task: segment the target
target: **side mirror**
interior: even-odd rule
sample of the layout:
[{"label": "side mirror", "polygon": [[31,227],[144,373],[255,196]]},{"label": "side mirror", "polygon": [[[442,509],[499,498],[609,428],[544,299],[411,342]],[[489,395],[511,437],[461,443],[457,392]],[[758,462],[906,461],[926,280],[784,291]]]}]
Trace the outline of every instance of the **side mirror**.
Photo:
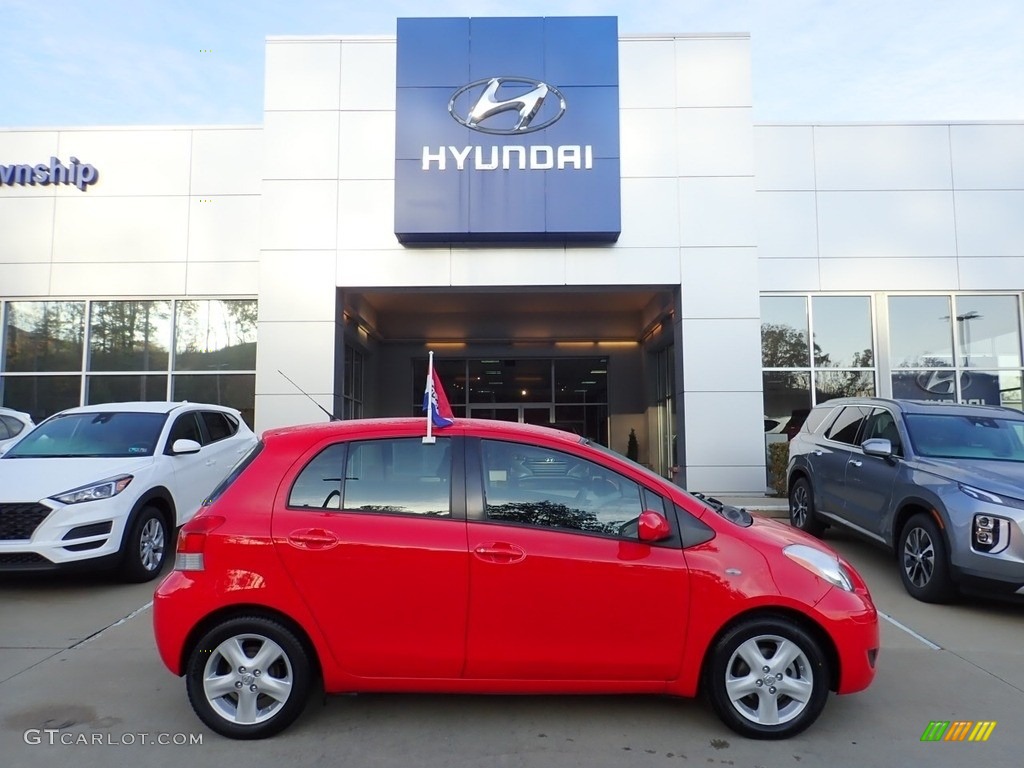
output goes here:
[{"label": "side mirror", "polygon": [[890,440],[885,438],[871,438],[863,442],[861,447],[865,454],[887,459],[893,457],[893,448]]},{"label": "side mirror", "polygon": [[667,519],[661,514],[651,510],[645,510],[640,515],[638,521],[638,537],[641,542],[650,543],[661,541],[667,538],[671,535],[671,530]]},{"label": "side mirror", "polygon": [[177,439],[172,445],[171,450],[173,455],[190,454],[198,453],[201,449],[201,445],[196,441],[188,439]]}]

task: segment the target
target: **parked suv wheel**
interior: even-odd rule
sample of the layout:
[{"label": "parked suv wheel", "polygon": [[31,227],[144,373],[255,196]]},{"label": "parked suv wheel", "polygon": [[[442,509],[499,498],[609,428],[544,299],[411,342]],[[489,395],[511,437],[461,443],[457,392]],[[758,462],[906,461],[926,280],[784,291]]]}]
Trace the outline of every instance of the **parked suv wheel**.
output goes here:
[{"label": "parked suv wheel", "polygon": [[951,577],[947,548],[941,532],[929,514],[919,513],[911,518],[901,532],[898,554],[902,581],[908,593],[922,602],[939,603],[949,602],[955,592]]},{"label": "parked suv wheel", "polygon": [[161,571],[166,559],[169,542],[169,530],[166,520],[160,510],[153,506],[147,505],[140,510],[126,531],[122,546],[122,560],[120,568],[120,576],[124,581],[136,583],[154,579]]},{"label": "parked suv wheel", "polygon": [[820,536],[827,526],[816,517],[813,498],[813,492],[809,481],[803,477],[794,482],[789,494],[789,511],[790,521],[793,526],[805,532],[815,536]]}]

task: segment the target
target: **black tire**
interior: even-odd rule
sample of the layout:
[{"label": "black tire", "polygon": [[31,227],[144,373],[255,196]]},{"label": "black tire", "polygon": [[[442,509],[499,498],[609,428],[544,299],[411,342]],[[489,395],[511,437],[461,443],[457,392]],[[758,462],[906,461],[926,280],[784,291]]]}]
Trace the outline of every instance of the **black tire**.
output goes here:
[{"label": "black tire", "polygon": [[792,526],[813,536],[820,537],[827,526],[816,516],[812,486],[806,478],[801,477],[794,482],[789,494],[789,518]]},{"label": "black tire", "polygon": [[911,596],[921,601],[931,603],[945,603],[952,600],[956,592],[951,575],[947,546],[940,530],[929,514],[920,513],[913,516],[902,529],[899,542],[898,557],[900,575],[906,590]]},{"label": "black tire", "polygon": [[[716,713],[729,728],[745,737],[767,740],[785,739],[802,732],[819,717],[827,701],[831,672],[826,656],[818,641],[799,625],[780,617],[760,617],[746,620],[729,630],[713,647],[705,667],[704,688]],[[780,653],[784,656],[772,663]]]},{"label": "black tire", "polygon": [[[202,722],[219,734],[233,739],[257,739],[272,736],[287,727],[302,713],[307,701],[312,674],[309,658],[302,644],[290,630],[277,622],[263,617],[249,616],[228,620],[206,633],[191,652],[186,667],[186,686],[190,704]],[[228,657],[239,653],[245,656],[241,661],[236,657],[233,664]],[[252,714],[243,711],[248,705]],[[267,657],[261,661],[261,652]]]},{"label": "black tire", "polygon": [[124,582],[137,583],[149,581],[157,577],[163,569],[172,544],[168,524],[162,512],[154,506],[144,506],[134,517],[127,529],[122,542],[119,575]]}]

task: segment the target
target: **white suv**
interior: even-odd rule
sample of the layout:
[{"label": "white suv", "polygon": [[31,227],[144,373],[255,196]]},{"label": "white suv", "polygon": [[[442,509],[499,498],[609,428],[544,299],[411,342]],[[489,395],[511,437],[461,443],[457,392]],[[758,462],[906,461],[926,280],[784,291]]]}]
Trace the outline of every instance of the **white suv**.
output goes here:
[{"label": "white suv", "polygon": [[256,443],[256,437],[235,410],[216,405],[165,402],[106,403],[69,409],[48,418],[0,457],[0,571],[51,570],[69,566],[116,567],[124,581],[147,581],[159,574],[176,528],[191,518],[224,476]]}]

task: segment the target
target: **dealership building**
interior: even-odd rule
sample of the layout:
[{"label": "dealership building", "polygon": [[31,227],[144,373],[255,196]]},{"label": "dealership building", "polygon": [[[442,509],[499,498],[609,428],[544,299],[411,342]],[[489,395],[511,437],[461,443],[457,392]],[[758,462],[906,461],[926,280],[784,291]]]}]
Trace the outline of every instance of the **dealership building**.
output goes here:
[{"label": "dealership building", "polygon": [[0,404],[42,417],[80,403],[166,398],[222,402],[239,408],[256,429],[328,419],[420,414],[429,351],[456,415],[569,427],[624,454],[634,433],[642,462],[696,491],[764,493],[767,445],[814,403],[852,393],[1021,405],[1024,238],[1024,122],[857,124],[754,124],[750,39],[744,34],[619,35],[616,18],[400,18],[391,37],[273,37],[266,40],[264,117],[261,126],[76,127],[0,130]]}]

